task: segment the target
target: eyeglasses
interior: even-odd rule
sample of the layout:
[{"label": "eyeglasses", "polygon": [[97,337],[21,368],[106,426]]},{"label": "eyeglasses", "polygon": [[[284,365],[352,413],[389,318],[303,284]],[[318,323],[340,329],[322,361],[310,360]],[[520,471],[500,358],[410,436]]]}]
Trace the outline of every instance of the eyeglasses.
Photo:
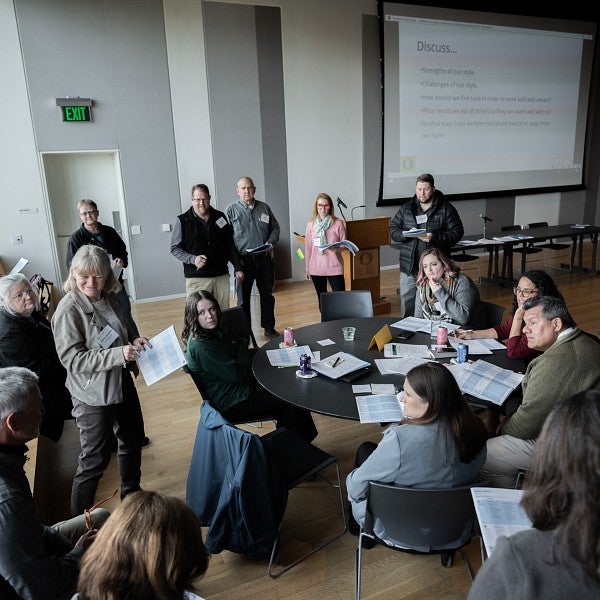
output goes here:
[{"label": "eyeglasses", "polygon": [[113,498],[118,493],[118,489],[116,489],[111,496],[104,499],[100,501],[90,508],[88,509],[84,509],[84,514],[86,525],[87,530],[90,531],[93,527],[93,523],[91,518],[91,514],[94,510],[107,502]]},{"label": "eyeglasses", "polygon": [[29,298],[33,298],[35,297],[35,293],[33,290],[29,289],[30,290],[25,290],[17,293],[13,295],[13,299],[20,300],[25,296],[28,296]]},{"label": "eyeglasses", "polygon": [[524,297],[528,297],[533,294],[537,294],[539,290],[526,288],[515,287],[513,290],[514,294],[516,295],[520,294],[524,296]]},{"label": "eyeglasses", "polygon": [[80,212],[79,215],[82,216],[94,216],[97,212],[97,210],[90,210],[92,211],[88,211]]}]

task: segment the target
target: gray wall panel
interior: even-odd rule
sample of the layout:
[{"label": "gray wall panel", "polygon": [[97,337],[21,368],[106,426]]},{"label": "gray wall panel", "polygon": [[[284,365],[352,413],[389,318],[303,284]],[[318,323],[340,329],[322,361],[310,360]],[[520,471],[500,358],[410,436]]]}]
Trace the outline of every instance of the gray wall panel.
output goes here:
[{"label": "gray wall panel", "polygon": [[287,171],[287,157],[285,127],[285,110],[283,80],[283,61],[281,39],[281,17],[279,8],[256,7],[256,31],[261,121],[265,187],[265,198],[271,207],[281,227],[281,237],[275,252],[276,270],[277,278],[286,279],[291,277],[289,214],[289,201]]},{"label": "gray wall panel", "polygon": [[282,229],[282,235],[276,251],[276,275],[278,279],[289,278],[291,274],[289,243],[289,206],[287,172],[280,9],[205,2],[203,7],[209,93],[210,117],[215,169],[215,185],[221,208],[237,200],[234,188],[237,180],[242,176],[252,176],[257,188],[256,197],[269,203]]}]

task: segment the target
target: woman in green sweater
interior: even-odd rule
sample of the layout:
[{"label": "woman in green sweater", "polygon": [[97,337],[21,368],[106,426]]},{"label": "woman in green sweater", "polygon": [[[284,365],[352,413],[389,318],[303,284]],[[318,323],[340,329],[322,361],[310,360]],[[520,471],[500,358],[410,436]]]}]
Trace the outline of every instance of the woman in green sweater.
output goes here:
[{"label": "woman in green sweater", "polygon": [[196,380],[200,381],[207,401],[226,419],[232,422],[242,422],[264,417],[266,419],[275,417],[278,426],[284,426],[300,435],[308,441],[312,441],[318,434],[309,411],[292,406],[271,395],[258,384],[253,375],[251,367],[252,353],[248,346],[249,340],[239,337],[237,333],[221,323],[221,310],[218,303],[212,294],[203,290],[191,294],[186,301],[184,328],[182,338],[186,347],[187,367]]}]

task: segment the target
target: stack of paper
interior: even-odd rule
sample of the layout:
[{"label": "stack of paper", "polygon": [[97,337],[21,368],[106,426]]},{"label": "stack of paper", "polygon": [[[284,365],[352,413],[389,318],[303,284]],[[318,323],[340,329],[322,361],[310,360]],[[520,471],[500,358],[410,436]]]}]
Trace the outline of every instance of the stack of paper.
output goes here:
[{"label": "stack of paper", "polygon": [[344,248],[350,251],[354,256],[359,250],[358,246],[349,240],[341,240],[343,241],[332,242],[318,247],[319,250],[340,248]]},{"label": "stack of paper", "polygon": [[425,345],[417,345],[397,343],[388,343],[384,345],[384,356],[387,358],[404,357],[415,356],[423,358],[431,358],[428,347]]},{"label": "stack of paper", "polygon": [[520,385],[523,375],[497,366],[481,360],[471,363],[464,363],[447,366],[456,380],[462,393],[466,393],[490,402],[497,405],[501,405],[515,388]]},{"label": "stack of paper", "polygon": [[427,230],[422,228],[418,229],[404,230],[402,233],[404,237],[417,237],[426,233]]},{"label": "stack of paper", "polygon": [[338,379],[350,373],[366,367],[370,367],[370,363],[344,352],[339,352],[317,362],[313,362],[312,369],[324,375],[333,379]]},{"label": "stack of paper", "polygon": [[154,337],[150,339],[151,347],[145,346],[144,351],[140,353],[137,361],[139,368],[146,383],[149,386],[177,370],[187,363],[176,335],[174,326],[170,326],[158,334]]},{"label": "stack of paper", "polygon": [[306,354],[311,357],[311,360],[316,359],[308,345],[304,345],[302,346],[294,346],[281,348],[277,349],[267,350],[267,356],[272,366],[283,367],[299,366],[300,357],[302,354]]},{"label": "stack of paper", "polygon": [[395,395],[380,395],[356,396],[357,406],[361,423],[401,422],[403,418],[403,413],[402,404],[400,401],[400,394]]},{"label": "stack of paper", "polygon": [[519,531],[530,529],[532,525],[530,520],[521,504],[522,490],[497,488],[473,487],[471,491],[477,516],[488,556],[493,552],[498,536],[509,536]]}]

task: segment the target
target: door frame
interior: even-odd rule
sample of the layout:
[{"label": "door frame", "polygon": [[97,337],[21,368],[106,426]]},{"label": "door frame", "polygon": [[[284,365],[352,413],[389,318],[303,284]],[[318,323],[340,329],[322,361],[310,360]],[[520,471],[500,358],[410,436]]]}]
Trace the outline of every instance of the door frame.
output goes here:
[{"label": "door frame", "polygon": [[[61,280],[60,258],[58,248],[58,236],[54,221],[53,203],[49,191],[44,156],[51,155],[110,155],[112,160],[117,200],[121,223],[121,235],[128,249],[129,263],[124,273],[127,283],[127,290],[133,301],[137,300],[134,272],[133,258],[131,250],[131,244],[123,184],[120,149],[106,149],[104,150],[82,150],[44,151],[38,153],[38,157],[42,179],[42,184],[44,196],[44,201],[47,218],[52,255],[57,282]],[[62,289],[62,283],[58,286]]]}]

